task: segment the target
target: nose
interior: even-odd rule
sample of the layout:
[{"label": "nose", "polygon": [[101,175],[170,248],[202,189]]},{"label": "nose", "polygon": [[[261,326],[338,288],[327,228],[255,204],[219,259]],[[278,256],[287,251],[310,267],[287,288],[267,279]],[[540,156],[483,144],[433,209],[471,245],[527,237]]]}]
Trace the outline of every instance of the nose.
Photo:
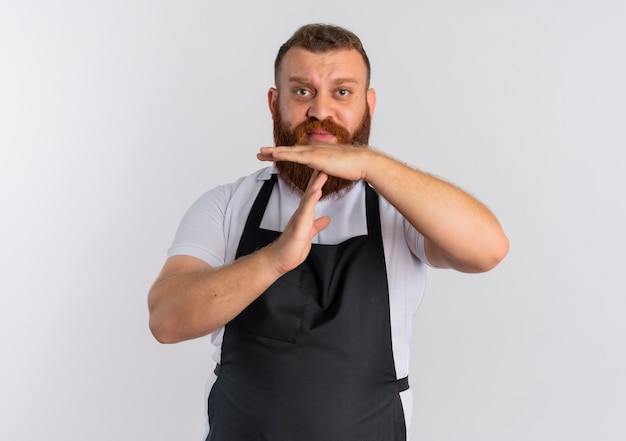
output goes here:
[{"label": "nose", "polygon": [[324,120],[333,118],[333,106],[332,99],[323,95],[319,93],[310,101],[310,106],[307,112],[307,117],[318,120]]}]

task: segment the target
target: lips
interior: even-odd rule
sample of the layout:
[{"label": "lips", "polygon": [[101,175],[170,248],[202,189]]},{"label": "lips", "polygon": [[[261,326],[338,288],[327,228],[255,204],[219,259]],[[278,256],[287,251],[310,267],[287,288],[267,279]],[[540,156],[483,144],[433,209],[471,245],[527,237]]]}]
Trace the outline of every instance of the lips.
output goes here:
[{"label": "lips", "polygon": [[308,135],[309,140],[313,142],[329,142],[337,138],[335,136],[333,133],[327,131],[321,130],[314,130],[316,131],[309,132]]},{"label": "lips", "polygon": [[295,142],[291,144],[283,144],[286,145],[320,143],[335,143],[346,144],[350,139],[350,134],[347,129],[335,123],[329,119],[323,120],[308,119],[294,128]]}]

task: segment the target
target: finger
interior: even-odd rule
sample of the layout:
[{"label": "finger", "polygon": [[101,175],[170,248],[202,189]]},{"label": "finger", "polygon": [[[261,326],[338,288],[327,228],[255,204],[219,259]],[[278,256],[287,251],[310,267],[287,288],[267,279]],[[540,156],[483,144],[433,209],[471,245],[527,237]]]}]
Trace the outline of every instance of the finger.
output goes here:
[{"label": "finger", "polygon": [[261,147],[259,151],[259,154],[265,156],[271,156],[272,152],[274,149],[274,147]]},{"label": "finger", "polygon": [[279,156],[282,158],[290,156],[296,157],[303,154],[313,152],[315,151],[315,147],[310,145],[295,145],[293,146],[280,146],[268,148],[261,148],[260,151],[265,154],[270,154],[275,157]]},{"label": "finger", "polygon": [[277,161],[274,157],[274,155],[275,147],[261,147],[259,151],[256,155],[258,160],[265,161]]},{"label": "finger", "polygon": [[270,154],[265,154],[261,152],[262,153],[257,153],[256,158],[262,161],[273,161],[275,160],[273,156]]},{"label": "finger", "polygon": [[[301,209],[303,213],[309,213],[310,216],[315,217],[315,204],[321,199],[323,186],[326,182],[328,178],[327,174],[318,170],[314,170],[310,179],[301,203]],[[323,216],[313,220],[311,233],[311,238],[329,226],[330,222],[330,218],[327,216]]]},{"label": "finger", "polygon": [[314,191],[321,190],[323,186],[326,182],[328,178],[327,174],[321,171],[317,170],[313,170],[313,172],[309,180],[305,193],[307,193],[310,191]]},{"label": "finger", "polygon": [[315,220],[313,226],[314,234],[318,234],[321,231],[328,227],[331,221],[329,216],[323,216]]},{"label": "finger", "polygon": [[298,211],[303,215],[310,216],[311,221],[315,215],[315,207],[317,202],[321,199],[322,193],[322,188],[328,177],[326,174],[318,171],[314,171],[310,179],[307,187],[302,197]]},{"label": "finger", "polygon": [[301,146],[275,146],[273,147],[261,147],[259,151],[260,154],[264,156],[272,156],[278,153],[287,152],[292,152],[299,151]]},{"label": "finger", "polygon": [[285,161],[289,161],[289,154],[300,152],[295,146],[293,147],[261,147],[259,151],[256,156],[258,160],[265,161],[277,161],[281,160]]},{"label": "finger", "polygon": [[313,146],[313,144],[308,144],[306,145],[302,145],[280,146],[265,146],[260,148],[260,152],[267,154],[274,152],[287,151],[295,151],[309,148]]}]

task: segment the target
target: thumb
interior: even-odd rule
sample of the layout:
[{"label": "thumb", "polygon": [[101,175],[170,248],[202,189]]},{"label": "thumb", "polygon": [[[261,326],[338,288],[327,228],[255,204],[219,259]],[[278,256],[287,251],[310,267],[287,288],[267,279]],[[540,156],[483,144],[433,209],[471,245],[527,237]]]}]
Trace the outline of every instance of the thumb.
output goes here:
[{"label": "thumb", "polygon": [[315,231],[315,235],[322,231],[329,226],[330,222],[331,222],[330,217],[326,216],[322,216],[314,221],[313,226],[313,230]]}]

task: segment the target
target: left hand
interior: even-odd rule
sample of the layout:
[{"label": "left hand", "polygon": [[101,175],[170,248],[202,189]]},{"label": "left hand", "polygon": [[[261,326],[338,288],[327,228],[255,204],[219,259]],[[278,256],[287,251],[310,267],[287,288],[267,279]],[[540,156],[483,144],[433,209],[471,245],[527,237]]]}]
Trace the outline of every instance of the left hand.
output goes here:
[{"label": "left hand", "polygon": [[366,146],[355,146],[339,144],[312,144],[310,145],[298,145],[291,147],[262,147],[257,155],[258,159],[262,161],[285,161],[303,164],[332,176],[354,181],[367,178],[367,164],[375,151]]}]

